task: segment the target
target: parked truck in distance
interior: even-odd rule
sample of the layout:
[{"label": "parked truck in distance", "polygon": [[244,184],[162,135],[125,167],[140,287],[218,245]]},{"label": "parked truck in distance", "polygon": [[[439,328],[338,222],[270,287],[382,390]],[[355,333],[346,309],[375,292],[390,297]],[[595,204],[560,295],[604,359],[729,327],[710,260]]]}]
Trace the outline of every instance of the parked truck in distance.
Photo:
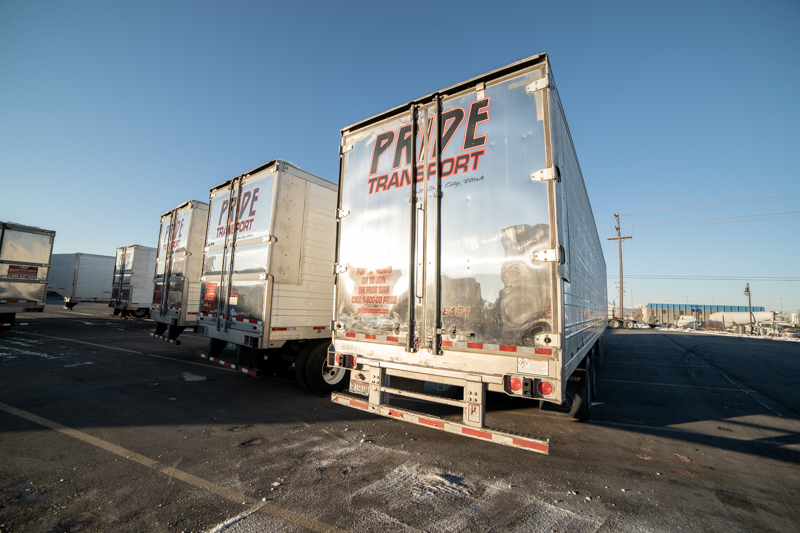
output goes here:
[{"label": "parked truck in distance", "polygon": [[72,309],[81,302],[87,302],[106,303],[110,301],[115,260],[114,256],[108,256],[80,253],[69,253],[65,254],[53,254],[47,288],[49,293],[55,293],[63,297],[65,308]]},{"label": "parked truck in distance", "polygon": [[186,327],[195,328],[200,307],[201,273],[209,207],[207,203],[191,200],[162,215],[155,264],[155,275],[150,316],[156,323],[155,332],[149,333],[156,338],[176,344],[181,344],[177,338]]},{"label": "parked truck in distance", "polygon": [[[332,393],[332,402],[376,414],[524,449],[549,453],[549,439],[521,435],[527,428],[491,429],[485,425],[487,392],[492,391],[539,403],[542,408],[585,420],[590,414],[596,368],[602,355],[602,335],[607,325],[606,266],[584,182],[547,55],[542,53],[402,105],[342,130],[337,228],[332,366],[351,370],[349,394]],[[405,398],[460,407],[460,419],[435,416],[400,406]],[[447,398],[425,391],[453,388],[460,397]]]},{"label": "parked truck in distance", "polygon": [[153,295],[153,279],[155,263],[156,249],[139,245],[131,245],[117,248],[112,283],[112,293],[109,306],[114,308],[113,317],[125,318],[129,315],[139,318],[148,317]]},{"label": "parked truck in distance", "polygon": [[[348,370],[339,367],[329,368],[327,354],[330,343],[330,314],[332,306],[331,275],[335,234],[336,185],[282,160],[275,160],[210,189],[210,207],[201,281],[201,308],[196,331],[210,338],[208,353],[198,352],[201,357],[252,374],[285,370],[293,364],[297,381],[317,393],[329,393],[347,384]],[[228,344],[236,345],[235,361],[221,359],[221,354]]]},{"label": "parked truck in distance", "polygon": [[45,304],[49,271],[55,231],[8,222],[0,222],[0,329],[7,329],[13,326],[39,324],[35,322],[16,322],[16,313],[43,312]]}]

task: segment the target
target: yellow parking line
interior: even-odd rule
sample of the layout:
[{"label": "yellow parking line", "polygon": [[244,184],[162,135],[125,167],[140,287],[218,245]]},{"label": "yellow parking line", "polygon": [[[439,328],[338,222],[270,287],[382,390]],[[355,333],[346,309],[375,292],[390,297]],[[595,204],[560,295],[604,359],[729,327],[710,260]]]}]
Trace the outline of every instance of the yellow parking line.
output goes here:
[{"label": "yellow parking line", "polygon": [[196,487],[220,496],[237,504],[256,506],[256,510],[316,532],[323,533],[343,533],[343,531],[333,526],[268,503],[264,504],[251,497],[218,485],[214,483],[175,468],[166,466],[150,458],[78,430],[73,429],[20,409],[0,402],[0,410],[30,421],[82,441],[109,452],[147,467]]}]

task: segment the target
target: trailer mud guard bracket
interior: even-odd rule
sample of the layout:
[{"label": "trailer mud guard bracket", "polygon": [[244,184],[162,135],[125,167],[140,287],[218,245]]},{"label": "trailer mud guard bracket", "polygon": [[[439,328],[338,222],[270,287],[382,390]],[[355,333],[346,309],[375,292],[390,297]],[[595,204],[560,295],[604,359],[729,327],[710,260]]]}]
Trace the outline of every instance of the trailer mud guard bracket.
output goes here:
[{"label": "trailer mud guard bracket", "polygon": [[331,396],[331,401],[338,404],[362,410],[371,413],[435,429],[439,429],[455,434],[549,455],[550,445],[550,438],[543,439],[526,435],[484,427],[480,428],[472,427],[449,420],[387,405],[377,405],[369,403],[367,399],[342,393],[334,392]]}]

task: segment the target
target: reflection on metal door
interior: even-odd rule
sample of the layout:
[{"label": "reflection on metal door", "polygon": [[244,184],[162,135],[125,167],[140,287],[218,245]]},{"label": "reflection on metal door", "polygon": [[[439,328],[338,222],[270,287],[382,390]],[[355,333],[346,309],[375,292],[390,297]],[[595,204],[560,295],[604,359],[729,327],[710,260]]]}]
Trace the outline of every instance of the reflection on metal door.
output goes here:
[{"label": "reflection on metal door", "polygon": [[535,335],[552,331],[555,263],[543,261],[540,252],[557,247],[549,210],[555,183],[532,178],[548,166],[544,124],[546,105],[542,85],[534,82],[544,77],[543,67],[537,66],[472,90],[415,104],[402,114],[345,134],[340,175],[340,222],[337,264],[337,335],[404,345],[408,351],[470,348],[474,345],[533,346]]}]

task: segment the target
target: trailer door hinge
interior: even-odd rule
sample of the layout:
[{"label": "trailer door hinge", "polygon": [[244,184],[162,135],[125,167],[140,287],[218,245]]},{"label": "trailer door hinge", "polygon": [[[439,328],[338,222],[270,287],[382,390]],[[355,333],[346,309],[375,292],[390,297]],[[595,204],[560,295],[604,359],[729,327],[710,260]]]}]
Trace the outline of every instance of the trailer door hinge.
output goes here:
[{"label": "trailer door hinge", "polygon": [[277,238],[271,234],[263,237],[262,238],[262,242],[268,242],[273,243],[277,242]]},{"label": "trailer door hinge", "polygon": [[559,247],[552,249],[543,250],[534,252],[534,260],[541,262],[556,262],[559,264],[561,264],[563,260],[563,250],[559,245]]},{"label": "trailer door hinge", "polygon": [[531,174],[531,182],[545,182],[550,180],[554,180],[559,181],[559,173],[557,167],[549,167],[538,171]]},{"label": "trailer door hinge", "polygon": [[352,144],[349,144],[345,145],[340,145],[339,150],[339,155],[342,155],[352,150],[353,146]]},{"label": "trailer door hinge", "polygon": [[542,346],[556,348],[561,348],[561,337],[559,334],[549,333],[545,333],[534,336],[534,342],[536,346]]},{"label": "trailer door hinge", "polygon": [[549,77],[545,76],[544,78],[541,78],[531,83],[526,86],[526,92],[530,93],[531,92],[535,92],[549,87]]},{"label": "trailer door hinge", "polygon": [[347,272],[347,266],[345,265],[341,265],[333,263],[333,273],[334,275]]},{"label": "trailer door hinge", "polygon": [[350,210],[337,209],[337,215],[338,219],[342,219],[346,217],[350,214]]},{"label": "trailer door hinge", "polygon": [[485,84],[482,82],[476,86],[477,95],[477,99],[480,100],[484,99],[485,95]]}]

